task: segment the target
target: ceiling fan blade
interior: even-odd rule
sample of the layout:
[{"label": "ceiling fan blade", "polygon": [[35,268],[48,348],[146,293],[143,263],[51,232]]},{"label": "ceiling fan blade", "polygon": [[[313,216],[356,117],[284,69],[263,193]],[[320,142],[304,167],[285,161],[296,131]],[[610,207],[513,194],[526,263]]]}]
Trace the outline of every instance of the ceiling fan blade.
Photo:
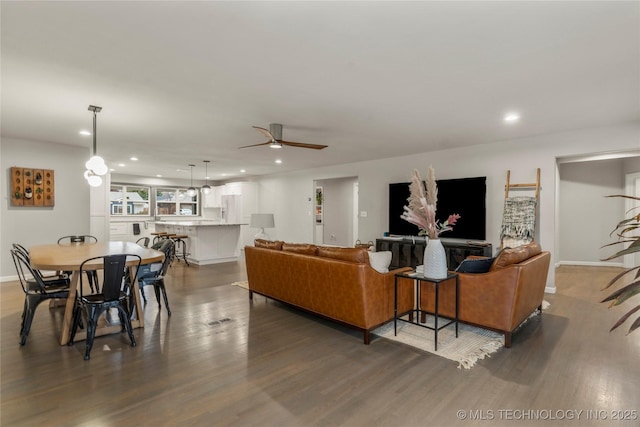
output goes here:
[{"label": "ceiling fan blade", "polygon": [[272,141],[267,141],[267,142],[256,144],[245,146],[239,147],[239,149],[254,147],[259,146],[268,145],[272,143]]},{"label": "ceiling fan blade", "polygon": [[253,128],[257,130],[265,136],[271,141],[275,141],[275,139],[274,137],[269,130],[261,127],[256,126],[252,126]]},{"label": "ceiling fan blade", "polygon": [[316,149],[318,150],[323,149],[329,147],[326,145],[304,143],[288,141],[281,140],[283,141],[278,141],[280,142],[284,145],[289,146],[303,148]]}]

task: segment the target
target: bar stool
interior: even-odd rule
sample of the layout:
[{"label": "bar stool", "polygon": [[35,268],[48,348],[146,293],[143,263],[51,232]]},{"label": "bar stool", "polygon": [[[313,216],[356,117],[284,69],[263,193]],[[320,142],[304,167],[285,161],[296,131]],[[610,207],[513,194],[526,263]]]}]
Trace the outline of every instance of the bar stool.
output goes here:
[{"label": "bar stool", "polygon": [[160,240],[164,238],[169,233],[165,232],[151,232],[153,233],[149,233],[154,236],[153,240],[153,244],[157,243]]},{"label": "bar stool", "polygon": [[181,256],[187,266],[190,265],[187,259],[187,255],[191,255],[187,252],[187,248],[185,239],[187,239],[190,237],[188,235],[180,234],[176,234],[170,237],[175,242],[175,246],[176,250],[174,252],[176,259],[181,260],[179,259]]}]

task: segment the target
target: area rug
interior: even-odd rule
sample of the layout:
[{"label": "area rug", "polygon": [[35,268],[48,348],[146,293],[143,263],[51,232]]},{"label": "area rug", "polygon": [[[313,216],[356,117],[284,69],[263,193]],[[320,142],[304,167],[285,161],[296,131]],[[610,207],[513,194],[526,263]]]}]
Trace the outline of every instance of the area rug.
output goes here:
[{"label": "area rug", "polygon": [[[464,324],[459,322],[459,337],[455,338],[455,325],[448,326],[438,331],[438,350],[434,351],[434,331],[405,322],[399,321],[397,325],[397,335],[394,336],[394,327],[392,321],[372,331],[373,334],[390,340],[403,343],[429,353],[449,359],[458,363],[458,368],[470,369],[478,361],[490,356],[504,346],[504,335],[488,330]],[[433,316],[427,316],[427,325],[433,326],[434,320]],[[538,310],[529,316],[519,327],[525,323],[533,316],[538,315]],[[549,306],[548,301],[543,301],[543,310]],[[439,319],[439,325],[446,323],[448,319]]]},{"label": "area rug", "polygon": [[238,282],[233,282],[231,285],[240,287],[248,290],[249,288],[248,281],[236,281]]}]

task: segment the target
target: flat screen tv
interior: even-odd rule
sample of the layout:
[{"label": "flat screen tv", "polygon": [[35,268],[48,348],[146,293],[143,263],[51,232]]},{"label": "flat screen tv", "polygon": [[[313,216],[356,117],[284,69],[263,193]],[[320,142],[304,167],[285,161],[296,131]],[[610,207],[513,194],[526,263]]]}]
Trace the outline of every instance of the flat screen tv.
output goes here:
[{"label": "flat screen tv", "polygon": [[[486,240],[486,177],[473,177],[456,179],[436,180],[438,188],[438,199],[436,209],[436,215],[438,222],[444,221],[451,214],[460,213],[461,217],[451,231],[441,234],[441,238],[456,238],[472,240]],[[389,233],[393,235],[410,236],[416,236],[420,232],[418,227],[402,219],[403,207],[408,204],[407,200],[410,194],[409,187],[409,182],[389,184]]]}]

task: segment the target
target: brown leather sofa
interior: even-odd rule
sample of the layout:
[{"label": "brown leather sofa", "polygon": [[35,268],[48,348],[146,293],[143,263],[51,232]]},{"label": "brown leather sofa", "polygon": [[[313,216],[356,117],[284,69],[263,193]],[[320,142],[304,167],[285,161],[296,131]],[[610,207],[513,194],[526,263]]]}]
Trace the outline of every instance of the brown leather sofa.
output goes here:
[{"label": "brown leather sofa", "polygon": [[[394,314],[394,273],[411,270],[407,267],[382,274],[369,265],[368,251],[364,248],[344,248],[266,241],[257,239],[254,247],[250,246],[245,247],[245,254],[250,300],[257,293],[362,331],[365,345],[370,343],[370,331],[392,319]],[[399,286],[399,312],[406,312],[412,308],[413,296],[410,287]]]},{"label": "brown leather sofa", "polygon": [[[459,321],[504,333],[505,337],[505,347],[510,347],[512,333],[527,317],[537,309],[541,309],[550,261],[550,253],[541,251],[540,245],[534,243],[511,249],[504,249],[495,259],[487,273],[459,273]],[[439,314],[449,317],[455,317],[455,302],[453,280],[440,288]],[[421,309],[432,313],[434,309],[434,293],[431,286],[421,286]]]}]

